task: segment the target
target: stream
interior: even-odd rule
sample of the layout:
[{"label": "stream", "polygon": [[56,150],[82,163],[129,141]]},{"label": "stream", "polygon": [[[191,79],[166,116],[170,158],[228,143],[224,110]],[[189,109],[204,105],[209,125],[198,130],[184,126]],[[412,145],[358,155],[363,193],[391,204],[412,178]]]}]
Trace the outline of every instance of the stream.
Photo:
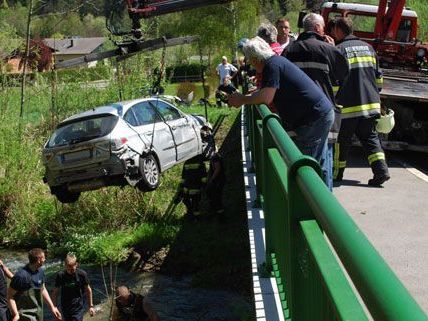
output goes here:
[{"label": "stream", "polygon": [[[138,273],[128,271],[118,268],[116,278],[116,285],[128,285],[135,293],[140,293],[148,298],[159,315],[162,321],[242,321],[251,320],[250,316],[253,308],[246,298],[237,294],[224,291],[202,289],[191,287],[191,277],[174,278],[157,273],[150,272]],[[84,319],[94,321],[108,321],[110,306],[107,300],[106,292],[102,274],[101,267],[92,265],[84,265],[80,266],[88,273],[93,293],[95,308],[97,315],[91,319],[87,314]],[[0,249],[0,258],[9,269],[14,272],[27,263],[27,253],[23,251]],[[45,265],[45,270],[47,277],[46,285],[50,293],[54,285],[55,275],[63,267],[60,259],[48,258]],[[44,315],[44,321],[55,321],[49,310],[45,308]],[[105,266],[104,271],[107,278],[106,282],[109,283],[109,268]]]}]

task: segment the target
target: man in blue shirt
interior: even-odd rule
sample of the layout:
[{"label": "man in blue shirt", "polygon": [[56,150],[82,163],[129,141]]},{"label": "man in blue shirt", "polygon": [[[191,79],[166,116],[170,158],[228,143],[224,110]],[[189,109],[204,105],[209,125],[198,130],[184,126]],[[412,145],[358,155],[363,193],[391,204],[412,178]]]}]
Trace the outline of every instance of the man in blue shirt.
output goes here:
[{"label": "man in blue shirt", "polygon": [[301,70],[286,58],[281,56],[276,56],[267,43],[258,36],[246,42],[242,47],[247,60],[255,68],[257,72],[262,74],[262,85],[260,90],[247,95],[235,93],[229,97],[229,104],[236,107],[246,104],[269,104],[273,102],[287,131],[292,131],[295,136],[294,141],[302,153],[314,157],[320,164],[326,179],[328,170],[327,159],[327,137],[334,120],[333,104],[316,84]]},{"label": "man in blue shirt", "polygon": [[49,294],[45,286],[45,276],[44,271],[42,268],[45,262],[45,254],[43,250],[39,248],[35,248],[30,250],[28,255],[29,263],[18,271],[13,277],[7,292],[7,298],[12,317],[12,321],[16,321],[20,320],[25,321],[43,321],[43,310],[42,297],[57,320],[61,320],[61,314],[57,308],[53,304]]}]

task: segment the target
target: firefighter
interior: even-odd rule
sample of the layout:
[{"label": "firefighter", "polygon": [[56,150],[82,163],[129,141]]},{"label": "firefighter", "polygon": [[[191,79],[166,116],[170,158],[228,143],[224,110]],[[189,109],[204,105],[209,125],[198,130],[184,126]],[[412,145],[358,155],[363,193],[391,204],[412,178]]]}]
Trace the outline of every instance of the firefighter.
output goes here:
[{"label": "firefighter", "polygon": [[187,209],[187,217],[190,219],[194,219],[200,215],[200,209],[201,191],[205,188],[207,177],[207,173],[206,169],[203,155],[197,155],[186,161],[183,166],[182,174],[182,178],[180,186],[180,191],[178,195],[175,200],[175,203],[178,204],[182,200]]},{"label": "firefighter", "polygon": [[224,213],[224,209],[222,200],[223,190],[225,182],[225,175],[223,158],[219,153],[215,151],[210,156],[210,162],[208,174],[208,179],[206,189],[206,194],[208,198],[211,209],[215,212],[215,214],[218,218],[222,218]]},{"label": "firefighter", "polygon": [[287,58],[298,66],[320,87],[328,98],[335,106],[335,120],[328,137],[328,146],[327,169],[325,181],[331,191],[333,188],[333,145],[337,142],[337,138],[340,127],[340,110],[335,102],[334,87],[342,83],[348,74],[349,70],[347,61],[340,51],[331,44],[335,41],[327,36],[324,31],[324,21],[321,15],[314,13],[309,13],[303,19],[304,32],[299,35],[298,39],[288,46],[286,51],[282,55]]},{"label": "firefighter", "polygon": [[223,218],[224,209],[222,199],[223,189],[225,182],[225,178],[223,158],[217,151],[211,125],[208,123],[201,128],[201,135],[204,146],[203,149],[203,155],[206,160],[209,160],[209,166],[207,183],[205,191],[209,202],[210,207],[218,218]]},{"label": "firefighter", "polygon": [[334,166],[334,177],[336,181],[342,181],[351,142],[352,137],[355,133],[362,145],[366,154],[373,173],[373,178],[368,181],[368,185],[379,187],[390,178],[388,169],[377,131],[375,130],[377,120],[380,116],[380,92],[382,81],[382,75],[379,68],[375,51],[369,44],[359,39],[352,34],[352,21],[347,18],[337,18],[332,26],[332,36],[336,39],[337,47],[347,59],[350,73],[338,91],[336,98],[337,103],[343,106],[341,113],[342,117],[342,122],[338,138],[338,143],[335,147]]}]

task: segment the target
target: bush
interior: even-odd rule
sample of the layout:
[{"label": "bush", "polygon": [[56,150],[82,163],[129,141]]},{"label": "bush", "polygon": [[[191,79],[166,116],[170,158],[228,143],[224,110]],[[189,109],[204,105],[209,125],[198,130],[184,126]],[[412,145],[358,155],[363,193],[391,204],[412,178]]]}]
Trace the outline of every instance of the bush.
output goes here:
[{"label": "bush", "polygon": [[177,87],[177,91],[176,95],[179,97],[183,100],[190,103],[192,101],[188,101],[189,95],[191,92],[195,93],[196,89],[196,85],[190,82],[183,82]]},{"label": "bush", "polygon": [[178,65],[166,68],[166,74],[168,80],[169,78],[171,82],[195,81],[201,81],[201,65],[199,64],[186,64],[184,65]]}]

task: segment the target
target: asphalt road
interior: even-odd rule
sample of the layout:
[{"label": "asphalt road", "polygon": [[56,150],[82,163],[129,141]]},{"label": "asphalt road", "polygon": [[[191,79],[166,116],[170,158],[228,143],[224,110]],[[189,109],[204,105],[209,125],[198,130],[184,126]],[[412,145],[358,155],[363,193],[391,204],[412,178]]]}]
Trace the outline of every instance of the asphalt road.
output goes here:
[{"label": "asphalt road", "polygon": [[335,186],[334,194],[349,213],[356,223],[372,243],[423,309],[428,315],[428,183],[426,155],[415,153],[395,153],[387,154],[391,180],[385,183],[383,188],[368,187],[367,180],[373,176],[360,148],[355,148],[348,163],[349,167],[345,171],[344,180],[341,185]]}]

